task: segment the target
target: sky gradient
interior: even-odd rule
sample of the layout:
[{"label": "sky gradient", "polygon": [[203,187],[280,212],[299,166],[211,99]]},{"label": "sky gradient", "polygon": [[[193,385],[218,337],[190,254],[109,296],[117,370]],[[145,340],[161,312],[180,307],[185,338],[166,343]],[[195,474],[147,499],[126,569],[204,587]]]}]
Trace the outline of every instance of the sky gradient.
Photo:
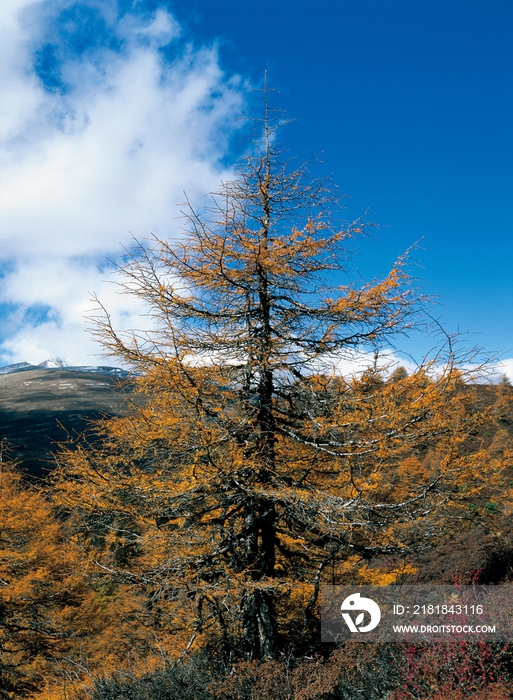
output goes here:
[{"label": "sky gradient", "polygon": [[[350,219],[367,212],[367,219],[380,225],[374,241],[364,241],[356,265],[364,279],[385,275],[395,258],[418,240],[413,273],[421,279],[424,293],[439,297],[432,311],[450,331],[470,332],[469,341],[503,354],[506,371],[513,377],[512,273],[513,99],[513,5],[507,0],[323,0],[315,6],[305,1],[280,0],[243,3],[232,0],[121,1],[5,0],[0,9],[0,303],[0,365],[23,360],[38,362],[59,354],[74,363],[98,364],[97,349],[86,335],[83,316],[89,306],[89,292],[98,292],[120,327],[141,327],[140,309],[119,296],[109,283],[109,259],[117,258],[131,231],[140,238],[151,232],[164,236],[176,231],[177,207],[185,190],[195,203],[231,174],[232,164],[242,148],[240,111],[255,111],[265,69],[271,86],[281,91],[275,102],[294,120],[282,133],[282,145],[301,161],[316,153],[321,161],[315,175],[330,175],[348,197],[345,215]],[[420,354],[430,342],[417,340],[410,348]]]}]

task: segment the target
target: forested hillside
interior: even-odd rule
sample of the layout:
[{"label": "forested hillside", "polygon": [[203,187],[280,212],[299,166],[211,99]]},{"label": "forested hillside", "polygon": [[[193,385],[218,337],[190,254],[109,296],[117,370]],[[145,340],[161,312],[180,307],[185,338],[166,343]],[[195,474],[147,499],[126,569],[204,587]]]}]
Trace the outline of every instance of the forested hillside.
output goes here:
[{"label": "forested hillside", "polygon": [[[441,697],[507,698],[509,694],[494,681],[509,681],[510,655],[506,647],[488,649],[470,643],[457,649],[430,647],[415,652],[373,645],[344,645],[338,652],[332,645],[319,644],[318,607],[308,611],[316,585],[307,579],[309,558],[290,555],[295,540],[283,537],[275,578],[279,608],[276,658],[248,661],[236,633],[241,619],[224,605],[225,635],[214,616],[204,611],[203,630],[198,624],[194,586],[209,587],[211,599],[203,602],[205,609],[221,586],[208,577],[184,581],[184,598],[175,582],[169,587],[169,558],[184,554],[175,545],[183,522],[189,538],[193,537],[194,519],[181,515],[174,522],[170,512],[163,513],[162,476],[132,452],[116,455],[113,471],[86,471],[86,445],[72,447],[66,459],[87,477],[81,508],[65,506],[64,494],[78,493],[69,481],[59,487],[57,500],[53,485],[43,490],[28,485],[4,455],[0,485],[2,544],[0,562],[2,608],[0,677],[3,697],[71,698],[69,688],[87,698],[95,686],[93,698],[263,698],[272,693],[284,698],[359,698],[411,697],[416,683],[430,699],[434,678],[444,689]],[[508,583],[513,563],[513,534],[510,524],[512,474],[510,463],[513,417],[513,388],[505,383],[496,386],[458,387],[461,395],[473,395],[470,405],[480,423],[461,449],[485,461],[505,460],[491,482],[465,486],[452,506],[459,513],[452,526],[446,524],[431,543],[421,540],[401,549],[389,542],[374,553],[355,537],[353,553],[339,558],[326,572],[325,581],[343,583],[359,581],[388,585],[403,581]],[[419,474],[435,472],[441,455],[435,441],[404,457],[393,472],[388,472],[388,502],[393,502]],[[135,416],[105,423],[103,448],[112,451],[112,441],[124,437]],[[161,435],[146,436],[151,447],[151,463],[172,448],[164,443]],[[383,391],[408,377],[398,372],[403,378],[386,377],[373,391]],[[133,473],[112,476],[129,456]],[[465,689],[461,696],[448,690],[458,677]],[[308,535],[301,543],[321,549],[316,536]],[[332,492],[333,475],[326,473],[325,493]],[[184,659],[174,665],[191,641],[189,634],[196,635]],[[98,487],[105,481],[111,500],[105,503],[106,491]],[[470,686],[483,687],[481,694],[470,694]],[[192,550],[199,559],[206,552],[197,546]],[[141,495],[145,495],[146,511],[141,508]],[[281,651],[289,649],[288,660]]]}]

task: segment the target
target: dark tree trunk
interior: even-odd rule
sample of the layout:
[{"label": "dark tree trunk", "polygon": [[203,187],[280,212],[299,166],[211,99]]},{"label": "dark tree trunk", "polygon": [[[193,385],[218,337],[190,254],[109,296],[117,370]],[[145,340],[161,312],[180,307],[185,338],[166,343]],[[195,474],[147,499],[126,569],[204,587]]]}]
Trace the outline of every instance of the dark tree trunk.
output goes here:
[{"label": "dark tree trunk", "polygon": [[243,601],[243,633],[247,654],[250,659],[271,659],[275,657],[277,649],[277,631],[275,605],[272,593],[261,589],[246,592]]}]

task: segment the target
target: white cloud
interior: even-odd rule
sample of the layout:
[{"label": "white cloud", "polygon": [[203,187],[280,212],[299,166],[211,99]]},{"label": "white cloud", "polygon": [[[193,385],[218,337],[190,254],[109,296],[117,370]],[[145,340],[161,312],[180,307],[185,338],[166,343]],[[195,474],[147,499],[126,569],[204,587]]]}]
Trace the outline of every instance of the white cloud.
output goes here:
[{"label": "white cloud", "polygon": [[[0,8],[0,256],[15,262],[14,270],[6,275],[0,287],[2,301],[19,306],[17,314],[34,304],[52,307],[48,321],[21,326],[3,342],[4,361],[41,361],[52,355],[66,355],[72,362],[91,362],[89,355],[94,349],[84,332],[83,314],[89,305],[89,291],[95,291],[110,302],[112,295],[101,282],[105,256],[116,256],[120,251],[118,241],[129,242],[129,231],[142,238],[151,231],[164,236],[177,230],[177,202],[182,202],[184,189],[193,201],[217,187],[220,180],[230,175],[219,165],[242,98],[238,80],[224,77],[214,49],[182,46],[181,56],[167,64],[158,49],[179,36],[181,30],[173,16],[161,9],[148,19],[130,15],[113,24],[113,3],[104,3],[105,18],[123,46],[120,51],[104,46],[78,56],[68,53],[60,67],[67,92],[45,90],[33,67],[34,52],[45,40],[44,30],[51,36],[51,18],[60,8],[74,4],[51,0],[4,2]],[[125,314],[132,315],[134,307],[125,299]]]},{"label": "white cloud", "polygon": [[386,374],[393,373],[398,367],[404,367],[410,373],[414,372],[416,368],[415,364],[411,360],[400,357],[392,351],[382,351],[376,359],[372,352],[355,352],[343,358],[338,360],[334,363],[337,373],[347,376],[360,373],[371,368],[375,365],[380,369],[384,369]]},{"label": "white cloud", "polygon": [[[98,286],[101,280],[105,280],[106,284],[101,284],[102,301],[108,310],[116,327],[121,328],[143,329],[150,327],[144,306],[117,293],[118,287],[109,280],[109,270],[99,271],[97,264],[91,260],[77,260],[49,256],[36,259],[29,259],[19,263],[15,274],[9,275],[4,282],[4,296],[15,299],[25,308],[33,309],[36,316],[40,314],[36,326],[27,322],[15,333],[4,341],[4,350],[16,358],[24,358],[27,362],[40,363],[42,358],[59,356],[67,359],[74,364],[98,364],[100,348],[89,338],[84,317],[95,307],[87,290]],[[47,283],[49,279],[53,280],[52,284]]]},{"label": "white cloud", "polygon": [[493,366],[493,377],[495,381],[499,381],[505,376],[509,381],[513,383],[513,358],[508,358],[500,361]]},{"label": "white cloud", "polygon": [[136,20],[133,16],[129,16],[120,22],[119,33],[129,40],[135,37],[139,38],[145,38],[157,47],[164,46],[182,33],[179,25],[169,13],[163,9],[158,9],[149,22],[145,23]]}]

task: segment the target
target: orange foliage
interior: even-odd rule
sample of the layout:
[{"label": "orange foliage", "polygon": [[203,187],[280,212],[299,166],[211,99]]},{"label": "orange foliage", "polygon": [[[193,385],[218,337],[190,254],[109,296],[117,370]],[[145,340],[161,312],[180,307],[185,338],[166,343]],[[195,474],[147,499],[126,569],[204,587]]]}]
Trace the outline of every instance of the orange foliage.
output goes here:
[{"label": "orange foliage", "polygon": [[[323,185],[306,179],[304,168],[290,172],[272,148],[272,122],[265,120],[262,153],[250,158],[236,181],[226,184],[205,219],[188,208],[186,237],[178,243],[155,239],[152,247],[139,245],[124,265],[121,291],[143,299],[155,324],[152,332],[124,334],[113,329],[108,313],[97,318],[97,332],[108,352],[122,358],[136,370],[134,381],[145,400],[132,416],[103,423],[100,444],[64,450],[54,486],[61,505],[81,517],[82,543],[93,549],[100,566],[119,583],[134,585],[148,598],[146,618],[163,653],[176,657],[195,644],[218,644],[225,652],[272,660],[284,645],[302,644],[314,630],[320,584],[337,581],[347,573],[347,563],[387,557],[406,558],[411,551],[447,537],[456,522],[459,528],[483,516],[479,500],[498,490],[511,449],[509,439],[492,452],[474,439],[483,423],[494,421],[493,405],[476,410],[475,392],[457,365],[451,344],[447,356],[390,379],[376,365],[356,376],[342,377],[336,363],[358,349],[375,349],[415,324],[418,301],[400,259],[383,281],[327,287],[327,273],[343,270],[350,240],[362,234],[362,222],[334,226],[327,210],[336,203]],[[389,572],[366,572],[379,582],[390,583]]]},{"label": "orange foliage", "polygon": [[67,535],[65,527],[54,515],[42,493],[24,484],[18,470],[4,461],[0,465],[0,685],[5,697],[19,698],[27,696],[51,697],[55,700],[61,696],[63,682],[85,676],[83,671],[93,672],[95,668],[122,665],[128,657],[144,650],[144,632],[138,619],[136,630],[133,624],[135,605],[128,591],[115,591],[111,584],[102,584],[97,575],[91,576],[91,562],[83,549]]}]

